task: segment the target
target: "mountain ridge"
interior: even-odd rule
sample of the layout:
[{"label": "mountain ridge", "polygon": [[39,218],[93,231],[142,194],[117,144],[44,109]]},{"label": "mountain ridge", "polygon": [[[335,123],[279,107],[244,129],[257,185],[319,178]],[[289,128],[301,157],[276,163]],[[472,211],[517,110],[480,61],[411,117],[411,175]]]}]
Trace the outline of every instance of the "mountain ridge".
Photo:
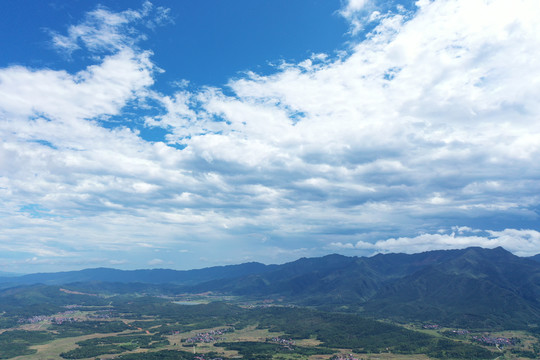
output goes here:
[{"label": "mountain ridge", "polygon": [[220,274],[224,273],[226,277],[234,277],[244,275],[247,273],[257,273],[271,270],[274,265],[266,265],[256,262],[249,262],[236,265],[228,265],[189,270],[153,269],[122,270],[102,267],[71,271],[27,274],[18,276],[0,277],[0,286],[6,287],[6,284],[21,285],[39,284],[56,285],[66,284],[76,282],[93,281],[116,282],[127,283],[136,282],[141,283],[164,284],[168,283],[177,284],[190,284],[220,278]]},{"label": "mountain ridge", "polygon": [[116,293],[129,292],[175,295],[208,293],[241,297],[247,300],[270,300],[303,306],[312,306],[327,310],[357,312],[368,316],[404,321],[432,321],[454,326],[521,328],[540,324],[540,263],[532,258],[519,257],[500,247],[492,249],[472,247],[466,249],[429,251],[415,254],[380,254],[370,257],[350,257],[334,254],[316,258],[305,258],[279,265],[251,263],[182,271],[163,269],[125,271],[105,268],[89,269],[73,272],[34,274],[7,279],[0,287],[35,284],[38,280],[47,285],[59,285],[77,291]]}]

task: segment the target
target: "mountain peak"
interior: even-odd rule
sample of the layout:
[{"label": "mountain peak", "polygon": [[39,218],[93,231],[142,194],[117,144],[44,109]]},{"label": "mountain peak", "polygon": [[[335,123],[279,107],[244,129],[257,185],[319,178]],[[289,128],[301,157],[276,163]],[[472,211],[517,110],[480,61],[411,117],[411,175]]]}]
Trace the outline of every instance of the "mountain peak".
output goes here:
[{"label": "mountain peak", "polygon": [[466,249],[464,256],[475,256],[483,258],[488,257],[492,259],[498,258],[502,258],[507,259],[517,257],[499,245],[498,247],[492,248],[491,249],[479,247],[470,247]]}]

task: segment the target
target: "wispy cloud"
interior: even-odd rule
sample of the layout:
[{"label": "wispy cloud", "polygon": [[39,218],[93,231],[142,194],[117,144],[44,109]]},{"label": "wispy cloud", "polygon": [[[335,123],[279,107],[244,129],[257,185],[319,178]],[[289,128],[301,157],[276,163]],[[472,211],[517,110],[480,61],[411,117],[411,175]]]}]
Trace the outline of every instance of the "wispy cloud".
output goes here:
[{"label": "wispy cloud", "polygon": [[120,12],[115,12],[111,11],[105,7],[100,6],[87,14],[83,22],[69,27],[66,35],[54,32],[51,33],[53,47],[68,54],[70,54],[77,50],[84,48],[92,52],[115,52],[127,48],[133,48],[139,40],[145,38],[145,35],[136,30],[134,25],[139,23],[149,28],[154,28],[161,25],[172,22],[168,9],[163,7],[154,7],[151,2],[147,1],[143,3],[142,9],[136,10],[131,9]]},{"label": "wispy cloud", "polygon": [[164,264],[164,261],[160,259],[156,259],[158,258],[154,259],[153,259],[148,262],[148,265],[153,266],[160,265]]},{"label": "wispy cloud", "polygon": [[[356,34],[364,28],[364,24],[377,17],[380,16],[380,12],[378,10],[374,10],[374,1],[370,0],[348,0],[339,12],[341,16],[348,20],[351,25],[351,30],[352,34]],[[369,9],[371,7],[372,12],[370,14]]]}]

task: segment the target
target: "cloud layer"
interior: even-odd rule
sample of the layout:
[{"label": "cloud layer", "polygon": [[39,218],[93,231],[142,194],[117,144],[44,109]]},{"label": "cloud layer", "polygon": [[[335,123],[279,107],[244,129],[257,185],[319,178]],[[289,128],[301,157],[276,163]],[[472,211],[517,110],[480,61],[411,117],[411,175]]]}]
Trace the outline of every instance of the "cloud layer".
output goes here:
[{"label": "cloud layer", "polygon": [[[384,12],[372,1],[350,1],[340,12],[356,28],[366,21],[377,24],[371,32],[337,57],[319,53],[297,64],[283,64],[267,77],[252,72],[230,81],[226,88],[182,89],[167,95],[153,89],[159,69],[153,64],[150,49],[138,49],[137,39],[145,35],[133,24],[149,25],[164,21],[166,10],[152,11],[149,2],[142,9],[115,13],[99,7],[80,24],[69,28],[66,35],[53,34],[53,43],[65,52],[86,51],[99,56],[95,64],[77,73],[14,66],[0,69],[0,195],[4,200],[0,207],[0,245],[5,255],[4,264],[44,263],[66,264],[81,256],[96,264],[124,264],[128,267],[163,266],[186,268],[251,259],[273,263],[335,251],[362,255],[380,251],[414,251],[471,246],[503,246],[522,256],[540,253],[540,238],[537,225],[540,200],[540,118],[540,63],[540,5],[536,0],[490,1],[443,0],[417,2],[414,11],[398,6]],[[141,132],[161,127],[167,134],[163,142],[144,141]],[[138,117],[125,110],[133,106],[151,111],[137,131]],[[113,116],[124,118],[123,126],[105,127],[103,121]],[[201,257],[210,263],[196,262]]]}]

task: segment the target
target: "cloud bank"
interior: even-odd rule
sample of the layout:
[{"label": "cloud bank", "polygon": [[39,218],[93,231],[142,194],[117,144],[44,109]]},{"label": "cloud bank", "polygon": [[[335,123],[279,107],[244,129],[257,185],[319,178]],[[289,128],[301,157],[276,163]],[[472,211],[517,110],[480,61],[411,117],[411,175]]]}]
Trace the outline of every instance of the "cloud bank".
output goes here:
[{"label": "cloud bank", "polygon": [[[152,61],[151,49],[139,49],[137,39],[145,34],[133,26],[158,23],[167,11],[150,12],[151,5],[117,14],[99,7],[80,24],[68,28],[67,34],[53,34],[52,43],[65,52],[84,51],[99,55],[96,63],[77,73],[14,66],[0,69],[0,194],[4,200],[0,207],[1,247],[12,254],[3,264],[20,264],[45,259],[54,264],[68,264],[65,259],[83,257],[92,261],[113,261],[131,266],[172,262],[179,268],[221,263],[250,259],[281,263],[297,256],[317,256],[332,249],[352,254],[397,251],[407,252],[470,246],[503,246],[522,256],[540,253],[540,238],[538,234],[540,129],[540,63],[540,4],[536,1],[464,0],[417,1],[414,11],[398,6],[382,13],[374,1],[349,1],[340,11],[356,30],[359,12],[377,26],[338,57],[318,53],[298,63],[280,65],[270,76],[253,73],[231,80],[225,88],[181,89],[168,95],[153,89],[159,70]],[[135,121],[125,109],[134,104],[156,110],[145,117],[143,126],[104,127],[102,120],[112,116],[125,116],[126,122]],[[145,141],[139,132],[159,128],[167,133],[163,141]],[[480,233],[462,234],[457,229],[479,229]],[[150,255],[144,242],[155,247]]]}]

